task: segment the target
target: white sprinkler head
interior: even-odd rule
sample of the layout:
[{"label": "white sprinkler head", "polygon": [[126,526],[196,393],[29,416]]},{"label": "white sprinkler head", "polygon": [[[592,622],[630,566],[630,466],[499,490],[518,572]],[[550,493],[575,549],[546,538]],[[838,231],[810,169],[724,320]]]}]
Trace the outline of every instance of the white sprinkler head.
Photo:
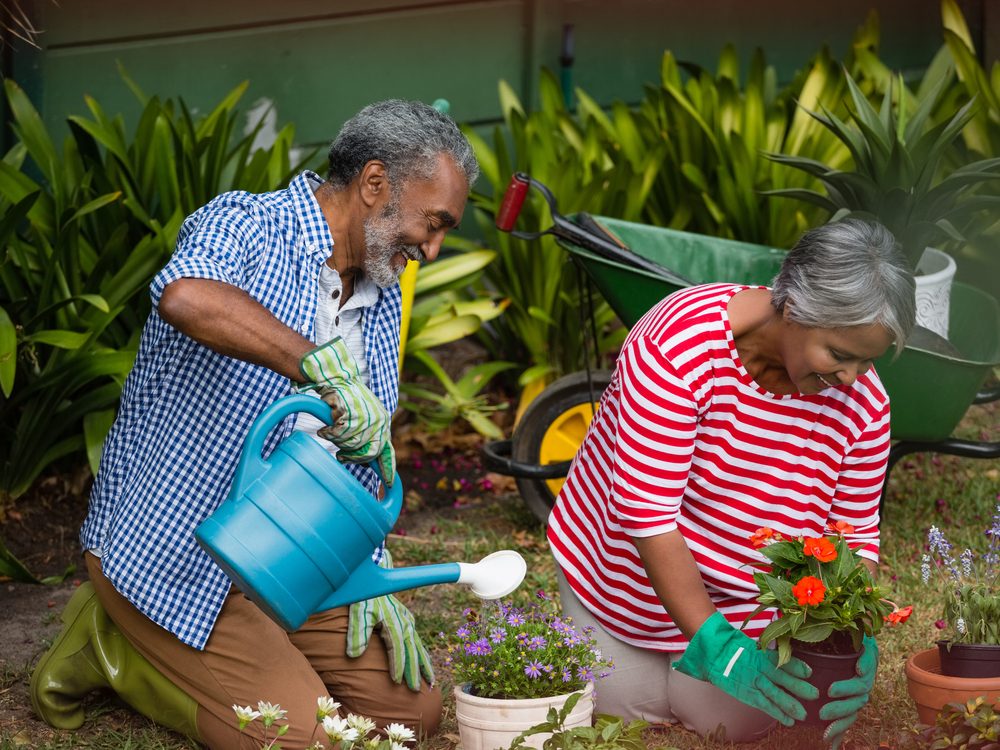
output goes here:
[{"label": "white sprinkler head", "polygon": [[460,570],[458,582],[469,585],[473,593],[483,599],[498,599],[514,591],[524,579],[527,568],[525,561],[518,552],[511,550],[501,550],[490,554],[475,564],[458,563]]}]

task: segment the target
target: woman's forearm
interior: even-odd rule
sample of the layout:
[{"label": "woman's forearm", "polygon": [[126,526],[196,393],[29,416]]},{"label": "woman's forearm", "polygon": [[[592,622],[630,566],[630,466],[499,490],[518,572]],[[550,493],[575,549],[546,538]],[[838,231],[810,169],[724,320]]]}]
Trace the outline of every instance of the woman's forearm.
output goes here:
[{"label": "woman's forearm", "polygon": [[650,537],[634,538],[634,542],[654,590],[670,616],[689,641],[705,620],[715,612],[716,608],[709,597],[693,557],[680,531],[676,530],[667,533]]}]

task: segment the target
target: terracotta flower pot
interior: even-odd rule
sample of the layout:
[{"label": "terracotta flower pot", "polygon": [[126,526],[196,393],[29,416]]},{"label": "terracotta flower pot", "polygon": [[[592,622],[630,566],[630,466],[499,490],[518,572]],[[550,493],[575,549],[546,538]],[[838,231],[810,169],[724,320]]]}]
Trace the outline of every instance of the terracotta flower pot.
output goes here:
[{"label": "terracotta flower pot", "polygon": [[[468,693],[468,685],[455,686],[456,714],[463,750],[492,750],[509,747],[515,738],[525,730],[546,720],[549,709],[554,706],[561,708],[571,693],[546,698],[520,699],[484,698]],[[588,684],[574,709],[563,725],[567,729],[591,725],[594,706],[592,684]],[[538,734],[527,738],[525,742],[526,746],[539,749],[550,734]]]},{"label": "terracotta flower pot", "polygon": [[939,710],[948,703],[963,702],[980,696],[984,696],[995,703],[1000,701],[1000,677],[988,678],[965,678],[941,675],[940,658],[938,648],[932,648],[913,654],[907,661],[905,667],[909,694],[916,704],[920,721],[925,724],[934,724]]},{"label": "terracotta flower pot", "polygon": [[831,700],[828,696],[829,687],[835,682],[856,677],[856,664],[861,652],[853,652],[842,654],[822,653],[814,650],[799,642],[793,642],[792,655],[808,664],[813,670],[808,682],[818,689],[820,697],[811,701],[801,701],[807,713],[804,723],[809,726],[824,726],[830,722],[820,719],[819,714],[820,709]]}]

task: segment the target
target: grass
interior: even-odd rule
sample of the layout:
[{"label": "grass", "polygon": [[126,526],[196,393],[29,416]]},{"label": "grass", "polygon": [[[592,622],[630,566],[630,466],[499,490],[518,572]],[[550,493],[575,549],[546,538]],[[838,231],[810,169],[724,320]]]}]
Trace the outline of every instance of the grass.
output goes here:
[{"label": "grass", "polygon": [[[879,577],[901,604],[914,604],[914,614],[904,627],[884,631],[880,639],[881,663],[871,701],[848,736],[844,750],[895,747],[899,733],[916,723],[916,712],[906,690],[903,665],[910,653],[932,646],[938,635],[933,623],[940,615],[939,592],[920,581],[920,563],[927,527],[933,523],[945,530],[956,548],[972,545],[981,549],[982,536],[998,500],[1000,462],[921,454],[904,459],[892,473],[887,499]],[[429,510],[416,500],[412,511],[403,515],[398,526],[407,532],[390,540],[397,566],[414,565],[447,560],[474,561],[499,548],[517,548],[528,561],[529,574],[514,598],[525,602],[539,589],[556,593],[554,566],[541,528],[515,495],[480,498],[474,494],[464,507]],[[40,750],[150,748],[154,750],[180,750],[194,745],[157,727],[123,707],[112,695],[100,694],[88,703],[88,721],[80,732],[49,732],[45,737],[27,735],[23,727],[0,727],[0,750],[12,750],[30,747]],[[399,593],[416,614],[422,636],[439,665],[445,652],[437,633],[453,631],[460,621],[462,610],[479,602],[464,586],[436,586]],[[724,750],[737,746],[722,739],[701,738],[679,727],[648,729],[644,738],[651,749]],[[797,750],[823,747],[817,730],[782,728],[761,742],[738,746],[747,750]],[[437,674],[445,695],[445,713],[440,733],[421,744],[418,750],[451,750],[459,743],[449,676],[440,665]],[[964,436],[997,440],[1000,411],[994,406],[973,408],[962,426]],[[0,694],[28,681],[28,667],[0,674]]]}]

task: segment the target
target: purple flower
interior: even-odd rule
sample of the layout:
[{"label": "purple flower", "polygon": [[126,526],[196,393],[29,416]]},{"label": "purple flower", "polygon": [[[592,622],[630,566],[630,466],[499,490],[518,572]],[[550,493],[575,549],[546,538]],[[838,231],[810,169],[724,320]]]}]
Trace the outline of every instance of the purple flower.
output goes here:
[{"label": "purple flower", "polygon": [[567,647],[571,648],[583,642],[579,636],[574,633],[570,635],[563,639],[563,644]]},{"label": "purple flower", "polygon": [[571,681],[572,677],[571,670],[565,668],[562,672],[562,682],[566,683]]},{"label": "purple flower", "polygon": [[494,643],[501,643],[505,639],[506,635],[506,631],[501,627],[497,627],[492,630],[489,636],[490,640]]},{"label": "purple flower", "polygon": [[518,612],[511,612],[507,617],[507,621],[509,625],[514,626],[519,626],[525,624],[525,619],[522,613]]},{"label": "purple flower", "polygon": [[544,648],[547,644],[546,639],[542,636],[536,636],[529,639],[527,646],[528,650],[532,651],[537,650]]},{"label": "purple flower", "polygon": [[537,661],[531,661],[524,669],[525,674],[532,679],[537,679],[541,674],[541,663]]},{"label": "purple flower", "polygon": [[471,635],[471,628],[467,625],[461,625],[456,631],[456,635],[463,640],[469,638]]},{"label": "purple flower", "polygon": [[544,601],[550,598],[544,590],[540,589],[536,593],[536,597]]},{"label": "purple flower", "polygon": [[591,668],[586,666],[580,666],[577,670],[577,677],[582,680],[590,682],[594,681],[594,674]]},{"label": "purple flower", "polygon": [[521,647],[526,646],[529,640],[529,636],[526,632],[522,632],[518,633],[516,637],[517,642]]},{"label": "purple flower", "polygon": [[492,647],[484,637],[473,642],[465,644],[465,650],[467,654],[476,656],[476,655],[486,656],[492,653]]}]

